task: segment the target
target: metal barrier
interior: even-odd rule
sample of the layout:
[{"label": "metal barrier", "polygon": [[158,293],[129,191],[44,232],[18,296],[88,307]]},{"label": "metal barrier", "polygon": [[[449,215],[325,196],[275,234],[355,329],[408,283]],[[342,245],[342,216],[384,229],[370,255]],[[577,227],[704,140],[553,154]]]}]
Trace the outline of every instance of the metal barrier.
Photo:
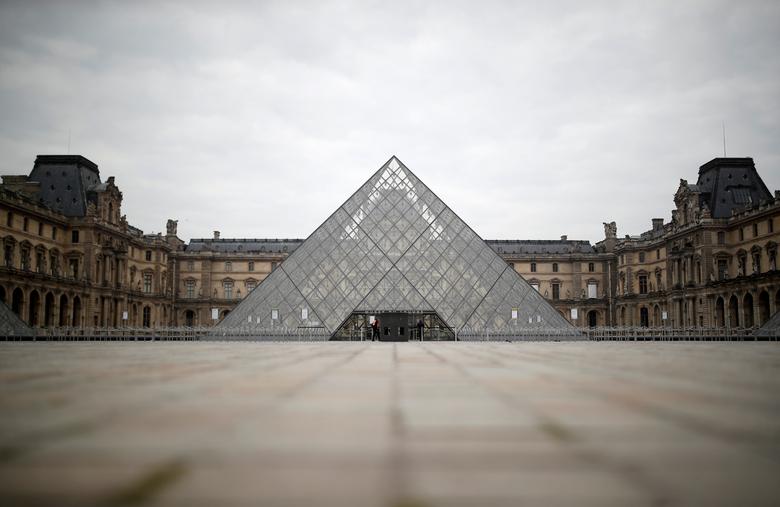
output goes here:
[{"label": "metal barrier", "polygon": [[[118,328],[90,327],[85,328],[56,327],[35,329],[35,334],[31,336],[0,336],[0,341],[274,341],[295,342],[326,341],[330,339],[330,333],[322,327],[298,328],[240,328],[226,329],[210,327]],[[465,328],[455,333],[455,340],[462,341],[605,341],[778,341],[779,336],[754,336],[756,328],[654,327],[599,327],[579,329],[548,329],[537,327],[497,330]]]},{"label": "metal barrier", "polygon": [[676,328],[672,327],[595,327],[582,330],[588,340],[595,341],[750,341],[758,339],[775,341],[779,337],[757,337],[753,334],[757,328],[737,328],[727,327],[723,328],[691,327]]}]

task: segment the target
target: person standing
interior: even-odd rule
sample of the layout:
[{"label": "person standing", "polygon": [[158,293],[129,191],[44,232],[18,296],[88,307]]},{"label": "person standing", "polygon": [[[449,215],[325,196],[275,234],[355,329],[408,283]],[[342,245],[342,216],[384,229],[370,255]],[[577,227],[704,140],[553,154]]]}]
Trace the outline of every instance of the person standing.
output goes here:
[{"label": "person standing", "polygon": [[424,324],[422,319],[419,319],[417,323],[418,337],[418,338],[421,342],[423,339],[423,332]]},{"label": "person standing", "polygon": [[373,323],[374,328],[373,329],[373,337],[376,341],[380,341],[380,318],[376,317]]}]

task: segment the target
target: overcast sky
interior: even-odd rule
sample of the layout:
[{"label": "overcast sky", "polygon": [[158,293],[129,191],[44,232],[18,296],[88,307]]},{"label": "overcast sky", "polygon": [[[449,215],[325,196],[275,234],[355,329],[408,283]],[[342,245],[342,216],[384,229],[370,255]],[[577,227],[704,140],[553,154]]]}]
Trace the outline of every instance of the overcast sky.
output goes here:
[{"label": "overcast sky", "polygon": [[770,191],[780,187],[780,1],[678,1],[389,2],[83,2],[0,2],[0,174],[30,173],[36,155],[66,153],[81,154],[98,164],[103,180],[113,174],[124,196],[123,210],[131,223],[147,232],[164,231],[166,218],[178,219],[180,238],[209,237],[216,228],[226,237],[306,237],[394,153],[484,239],[602,239],[604,221],[616,220],[620,236],[648,230],[651,217],[669,218],[680,177],[695,182],[699,166],[722,153],[722,120],[726,123],[728,156],[752,156]]}]

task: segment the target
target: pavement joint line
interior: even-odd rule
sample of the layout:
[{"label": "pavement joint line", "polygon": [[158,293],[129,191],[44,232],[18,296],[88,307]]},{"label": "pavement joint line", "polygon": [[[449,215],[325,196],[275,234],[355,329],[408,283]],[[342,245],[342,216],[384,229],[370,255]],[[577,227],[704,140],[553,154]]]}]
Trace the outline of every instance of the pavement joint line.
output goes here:
[{"label": "pavement joint line", "polygon": [[[9,443],[0,443],[0,463],[11,462],[27,455],[46,444],[68,438],[83,435],[107,426],[113,421],[119,420],[129,415],[138,413],[139,409],[148,407],[150,399],[136,401],[135,404],[123,406],[121,410],[110,408],[99,414],[87,419],[73,421],[63,424],[41,429],[28,433],[15,436],[13,441]],[[167,406],[177,400],[184,400],[189,399],[188,394],[199,390],[200,386],[193,386],[186,392],[172,396],[167,394],[157,395],[155,399],[164,401]],[[291,359],[264,371],[273,371],[286,366],[297,365],[303,360],[319,358],[319,354],[315,351],[301,359]],[[279,394],[279,399],[295,395],[295,387],[289,392]],[[208,371],[211,372],[222,371],[222,368],[215,368]],[[308,383],[316,379],[317,373],[314,378],[306,380],[302,384]]]},{"label": "pavement joint line", "polygon": [[[627,465],[611,458],[601,451],[588,447],[572,447],[572,443],[581,441],[576,434],[572,432],[553,418],[533,413],[537,421],[537,426],[543,433],[568,449],[573,455],[586,464],[599,466],[604,470],[622,479],[645,494],[651,501],[653,506],[668,507],[674,505],[667,486],[649,477],[639,465]],[[473,382],[479,385],[488,393],[513,409],[523,412],[529,410],[535,412],[532,408],[519,405],[516,398],[495,387],[470,373],[464,365],[451,363],[442,357],[448,365]],[[423,347],[429,354],[439,355],[428,347]]]}]

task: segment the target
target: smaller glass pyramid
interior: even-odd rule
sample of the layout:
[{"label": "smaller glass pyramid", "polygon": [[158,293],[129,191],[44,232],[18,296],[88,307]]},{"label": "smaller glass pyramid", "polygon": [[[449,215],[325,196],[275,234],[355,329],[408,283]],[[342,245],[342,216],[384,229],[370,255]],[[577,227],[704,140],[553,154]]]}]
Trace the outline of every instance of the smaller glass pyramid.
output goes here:
[{"label": "smaller glass pyramid", "polygon": [[576,330],[400,161],[393,156],[235,308],[218,326],[222,330],[236,328],[261,335],[272,330],[304,330],[332,337],[354,313],[365,315],[384,312],[434,315],[457,335],[468,336],[486,333],[511,333],[529,329],[555,329],[576,334]]}]

